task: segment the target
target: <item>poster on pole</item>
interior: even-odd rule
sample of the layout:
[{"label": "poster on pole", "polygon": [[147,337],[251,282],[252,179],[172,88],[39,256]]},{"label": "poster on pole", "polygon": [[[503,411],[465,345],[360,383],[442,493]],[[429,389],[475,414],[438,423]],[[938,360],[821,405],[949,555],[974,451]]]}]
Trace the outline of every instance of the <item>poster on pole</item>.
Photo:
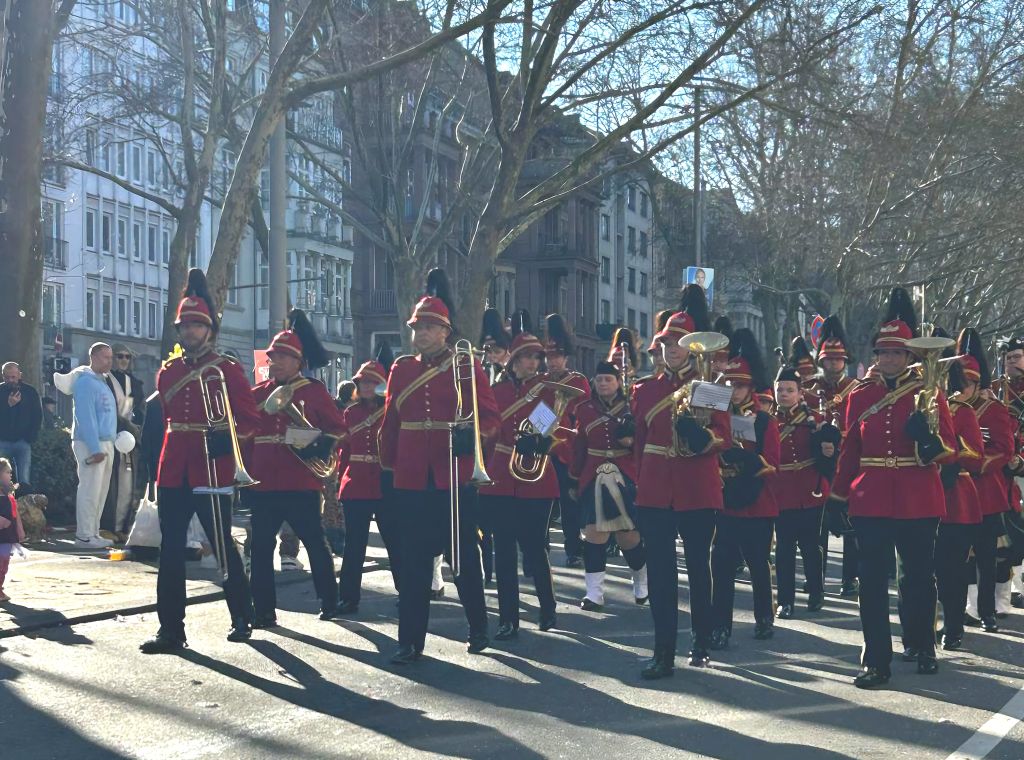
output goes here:
[{"label": "poster on pole", "polygon": [[254,376],[256,384],[262,383],[269,379],[269,358],[267,350],[253,350],[254,360]]},{"label": "poster on pole", "polygon": [[686,266],[684,285],[695,284],[699,285],[704,289],[706,296],[709,310],[713,308],[713,300],[715,269],[710,267],[704,267]]}]

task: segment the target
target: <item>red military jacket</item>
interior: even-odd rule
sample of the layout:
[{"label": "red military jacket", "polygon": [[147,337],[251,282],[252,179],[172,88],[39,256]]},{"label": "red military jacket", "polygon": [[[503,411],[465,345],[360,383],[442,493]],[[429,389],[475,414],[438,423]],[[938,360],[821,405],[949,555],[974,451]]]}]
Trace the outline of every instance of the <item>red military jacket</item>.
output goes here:
[{"label": "red military jacket", "polygon": [[[251,475],[260,482],[253,489],[259,491],[321,491],[322,483],[305,465],[285,441],[286,430],[295,423],[284,411],[271,415],[262,410],[263,403],[280,384],[272,379],[253,387],[253,395],[260,410],[260,423],[252,442]],[[288,382],[294,389],[293,404],[300,409],[311,424],[325,434],[336,437],[343,431],[343,419],[332,398],[322,383],[299,375]]]},{"label": "red military jacket", "polygon": [[1010,483],[1004,472],[1004,466],[1008,464],[1015,454],[1012,422],[1006,407],[998,401],[977,393],[969,402],[976,412],[984,443],[984,458],[980,472],[974,476],[983,515],[998,514],[1010,510]]},{"label": "red military jacket", "polygon": [[[1009,465],[1016,473],[1020,473],[1021,459],[1024,455],[1024,376],[1017,376],[1009,379],[1003,377],[993,381],[993,395],[998,398],[1002,398],[1008,409],[1015,442],[1015,458]],[[1021,491],[1018,485],[1019,474],[1017,478],[1010,478],[1010,506],[1017,511],[1021,511],[1022,507]]]},{"label": "red military jacket", "polygon": [[339,500],[378,500],[382,498],[381,483],[381,469],[378,445],[378,437],[384,413],[384,406],[374,401],[368,402],[360,400],[347,406],[343,413],[344,427],[341,437],[341,458],[339,465],[341,473]]},{"label": "red military jacket", "polygon": [[[453,350],[446,348],[433,357],[407,355],[398,358],[393,366],[388,380],[385,410],[379,433],[379,449],[382,468],[394,471],[394,486],[399,489],[426,490],[431,479],[435,488],[445,490],[450,488],[449,465],[449,425],[456,417],[456,393],[452,367]],[[500,421],[493,393],[480,363],[474,359],[473,368],[477,389],[481,436],[487,438],[496,435]],[[458,458],[459,485],[465,485],[469,481],[473,467],[473,456],[468,455]],[[472,413],[471,382],[467,375],[460,382],[463,400],[463,417]]]},{"label": "red military jacket", "polygon": [[775,417],[779,426],[780,450],[780,462],[777,475],[768,483],[775,494],[780,511],[820,507],[828,497],[830,489],[828,480],[819,473],[816,465],[819,452],[812,441],[812,436],[821,423],[823,419],[804,403],[792,408],[777,408]]},{"label": "red military jacket", "polygon": [[561,431],[552,446],[550,453],[564,465],[568,466],[573,462],[574,448],[573,439],[575,434],[576,422],[576,416],[579,406],[591,398],[591,388],[589,380],[583,374],[570,370],[559,376],[549,372],[545,374],[544,379],[569,385],[582,390],[584,394],[570,401],[564,418],[566,430]]},{"label": "red military jacket", "polygon": [[[541,388],[544,377],[538,375],[520,383],[506,375],[505,379],[492,386],[501,421],[500,428],[487,460],[487,471],[495,484],[480,489],[481,495],[496,496],[508,496],[524,499],[556,499],[560,493],[557,476],[549,461],[541,479],[535,483],[524,482],[512,477],[509,468],[516,438],[516,432],[523,420],[527,419],[542,399],[552,409],[554,405],[554,393]],[[564,436],[564,431],[557,431],[556,437]]]},{"label": "red military jacket", "polygon": [[693,453],[677,449],[673,428],[671,396],[681,387],[697,378],[692,360],[686,368],[674,372],[670,370],[633,388],[631,406],[637,424],[634,448],[638,464],[638,506],[670,509],[680,511],[708,508],[721,509],[723,504],[722,485],[718,454],[731,445],[730,413],[716,411],[711,413],[707,429],[711,434],[711,440],[704,451]]},{"label": "red military jacket", "polygon": [[[209,427],[199,384],[199,371],[215,365],[223,372],[227,386],[227,392],[239,437],[243,438],[254,433],[261,419],[244,370],[236,361],[209,348],[194,357],[180,356],[165,362],[157,374],[157,388],[165,420],[165,431],[157,478],[157,486],[171,488],[209,486],[208,463],[206,455],[205,432]],[[233,482],[235,469],[232,457],[229,453],[215,460],[215,472],[218,485],[225,486]],[[220,381],[209,379],[213,370],[206,370],[207,386],[217,395],[220,391]],[[220,422],[213,427],[227,431],[227,422]]]},{"label": "red military jacket", "polygon": [[[757,395],[741,405],[733,404],[732,413],[738,416],[754,416],[763,415],[767,422],[760,445],[760,468],[757,473],[757,477],[767,480],[754,503],[747,507],[729,511],[729,515],[745,518],[776,517],[779,511],[774,491],[770,487],[780,465],[780,433],[775,418],[760,409],[761,397]],[[731,444],[749,451],[757,450],[758,442],[734,438]],[[738,476],[738,469],[722,462],[721,469],[723,479]]]},{"label": "red military jacket", "polygon": [[973,406],[957,397],[953,397],[949,402],[957,443],[956,461],[962,468],[953,487],[945,489],[946,505],[946,515],[942,518],[942,523],[959,524],[976,524],[981,522],[982,514],[977,490],[972,474],[980,474],[984,461],[983,453],[984,445],[981,430]]},{"label": "red military jacket", "polygon": [[952,421],[944,394],[938,396],[939,418],[939,435],[946,450],[934,463],[922,464],[917,454],[916,444],[905,431],[905,425],[915,408],[915,394],[923,387],[916,370],[908,369],[897,378],[894,391],[890,391],[883,377],[879,375],[863,381],[849,396],[846,413],[847,434],[841,448],[837,471],[832,488],[832,497],[848,500],[850,516],[913,519],[944,516],[945,500],[937,464],[950,461],[957,447]]},{"label": "red military jacket", "polygon": [[859,384],[859,380],[844,375],[835,383],[830,382],[823,374],[816,377],[804,387],[804,394],[805,400],[809,407],[817,413],[820,419],[820,407],[824,405],[824,420],[833,424],[845,435],[845,410],[850,394]]},{"label": "red military jacket", "polygon": [[574,439],[574,455],[570,470],[570,476],[578,480],[580,494],[595,480],[597,467],[607,462],[615,464],[626,478],[636,482],[636,460],[632,445],[626,446],[617,438],[616,431],[624,415],[629,413],[627,398],[623,395],[614,400],[609,407],[597,395],[589,399],[578,407],[576,413],[576,433]]}]

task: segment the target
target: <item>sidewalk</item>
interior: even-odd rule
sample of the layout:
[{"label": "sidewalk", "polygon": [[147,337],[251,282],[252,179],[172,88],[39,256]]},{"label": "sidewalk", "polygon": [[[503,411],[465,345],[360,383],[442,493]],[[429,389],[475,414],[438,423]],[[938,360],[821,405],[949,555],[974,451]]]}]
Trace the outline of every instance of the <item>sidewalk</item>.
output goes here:
[{"label": "sidewalk", "polygon": [[[107,558],[107,552],[85,551],[75,547],[73,530],[55,529],[45,541],[28,546],[28,559],[13,558],[4,587],[11,601],[0,604],[0,639],[46,628],[155,611],[157,561],[112,561]],[[218,569],[202,567],[199,561],[186,562],[186,592],[189,606],[223,598]],[[387,558],[378,536],[372,535],[364,572],[380,569],[385,566],[378,560]],[[310,580],[307,571],[277,572],[277,586]],[[236,529],[234,534],[240,543],[244,537],[244,532]],[[298,556],[308,568],[304,548]],[[335,557],[335,570],[340,570],[341,559]],[[275,568],[278,562],[275,551]]]}]

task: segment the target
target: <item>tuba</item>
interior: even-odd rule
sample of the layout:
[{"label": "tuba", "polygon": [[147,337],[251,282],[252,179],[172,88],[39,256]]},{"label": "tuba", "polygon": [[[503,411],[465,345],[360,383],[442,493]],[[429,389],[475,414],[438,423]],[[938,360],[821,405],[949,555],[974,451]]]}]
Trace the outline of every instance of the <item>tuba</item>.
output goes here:
[{"label": "tuba", "polygon": [[690,453],[684,442],[679,440],[675,430],[677,421],[680,415],[690,413],[701,425],[706,425],[710,418],[710,411],[691,405],[694,386],[699,382],[712,382],[711,355],[729,346],[729,337],[723,334],[711,331],[691,332],[679,339],[679,345],[688,349],[696,358],[698,379],[674,392],[672,396],[671,413],[673,444],[676,451],[681,454]]},{"label": "tuba", "polygon": [[[285,413],[296,427],[303,430],[318,430],[309,422],[304,413],[293,401],[294,389],[293,385],[282,385],[275,389],[263,403],[263,411],[270,415]],[[328,459],[316,458],[304,459],[298,456],[299,447],[291,444],[290,449],[310,471],[314,476],[322,480],[330,478],[337,467],[338,459],[336,451],[332,451]]]},{"label": "tuba", "polygon": [[920,369],[923,388],[915,394],[915,411],[922,412],[927,421],[929,430],[933,435],[938,434],[939,422],[938,396],[944,385],[950,362],[959,357],[953,357],[943,360],[942,355],[944,351],[956,345],[955,339],[940,337],[921,337],[907,340],[906,347],[921,359],[916,366]]},{"label": "tuba", "polygon": [[[543,478],[549,458],[548,454],[538,455],[523,455],[513,449],[509,464],[509,473],[517,480],[530,483],[537,482]],[[557,420],[561,420],[571,400],[583,395],[584,391],[568,384],[552,381],[540,381],[527,393],[530,401],[545,390],[552,390],[555,395],[553,412]],[[516,432],[516,437],[538,433],[528,417],[521,422]],[[555,432],[560,427],[556,423]]]}]

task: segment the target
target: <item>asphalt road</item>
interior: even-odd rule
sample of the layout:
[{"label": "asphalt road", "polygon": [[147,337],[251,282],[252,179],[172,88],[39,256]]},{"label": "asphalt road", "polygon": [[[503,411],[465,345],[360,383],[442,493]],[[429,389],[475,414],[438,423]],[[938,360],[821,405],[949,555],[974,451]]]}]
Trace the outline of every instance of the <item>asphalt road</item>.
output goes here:
[{"label": "asphalt road", "polygon": [[[1002,634],[968,633],[965,652],[943,657],[938,676],[916,676],[913,665],[896,662],[890,688],[867,693],[851,687],[860,645],[855,603],[830,595],[824,611],[779,623],[773,641],[754,641],[749,586],[739,584],[733,646],[704,670],[689,669],[680,656],[675,677],[651,684],[639,680],[638,672],[652,642],[649,610],[633,604],[625,570],[617,569],[605,613],[584,613],[574,606],[582,591],[582,571],[557,570],[560,630],[544,633],[536,631],[536,599],[524,594],[521,638],[474,657],[465,652],[465,621],[454,597],[433,604],[426,659],[412,666],[396,667],[386,662],[396,640],[396,600],[386,572],[369,573],[359,617],[330,624],[317,620],[311,582],[288,585],[279,591],[280,629],[257,632],[249,644],[226,643],[227,611],[219,600],[189,607],[187,625],[191,648],[179,656],[141,656],[136,645],[156,629],[155,615],[147,614],[49,630],[0,640],[0,757],[5,758],[378,758],[445,756],[474,758],[687,757],[740,758],[946,758],[1017,693],[1024,677],[1024,615],[1011,615]],[[1024,759],[1024,730],[1018,723],[987,757],[997,760]],[[680,651],[685,653],[687,634],[680,634]],[[488,591],[490,608],[497,609],[493,591]]]}]

